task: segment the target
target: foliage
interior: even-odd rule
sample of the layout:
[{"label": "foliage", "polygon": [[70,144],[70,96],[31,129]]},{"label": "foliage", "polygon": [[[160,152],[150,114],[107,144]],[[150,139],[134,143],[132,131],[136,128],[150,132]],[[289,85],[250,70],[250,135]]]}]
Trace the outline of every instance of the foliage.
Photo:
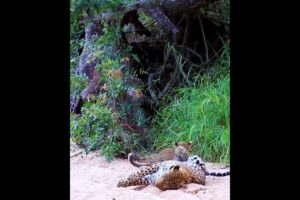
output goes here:
[{"label": "foliage", "polygon": [[[71,3],[71,39],[70,44],[71,52],[70,56],[71,64],[71,95],[75,90],[82,91],[87,85],[87,77],[81,74],[75,74],[75,68],[79,61],[78,49],[87,48],[93,52],[92,58],[86,62],[97,60],[101,60],[96,67],[100,74],[101,80],[103,84],[102,92],[96,96],[92,96],[91,101],[85,103],[81,110],[82,114],[78,115],[71,113],[71,137],[88,151],[100,149],[101,153],[107,160],[111,160],[117,155],[125,155],[125,149],[124,142],[130,144],[133,149],[139,147],[139,139],[135,133],[128,134],[120,125],[122,120],[126,119],[126,114],[131,109],[131,105],[118,105],[117,98],[129,88],[122,81],[126,78],[127,74],[122,72],[124,65],[123,59],[129,57],[130,52],[130,48],[119,50],[116,49],[120,40],[120,32],[119,23],[111,23],[107,20],[102,21],[101,33],[100,37],[93,37],[91,42],[83,44],[84,40],[80,38],[80,34],[84,33],[84,28],[78,25],[78,21],[84,18],[108,11],[114,11],[125,1],[115,0],[111,1],[73,0]],[[136,111],[134,120],[141,124],[145,123],[141,118],[141,113]],[[121,15],[116,12],[113,17],[119,22]],[[140,88],[131,87],[130,89],[134,91]],[[126,3],[134,2],[129,0]]]},{"label": "foliage", "polygon": [[176,98],[172,97],[172,102],[168,105],[163,106],[153,120],[152,128],[150,132],[149,139],[153,141],[154,147],[159,149],[172,146],[175,137],[177,141],[189,141],[195,144],[191,152],[202,156],[206,161],[229,162],[230,156],[229,152],[230,148],[230,96],[229,57],[229,48],[225,46],[223,53],[218,60],[207,74],[198,78],[193,87],[179,88],[177,91]]},{"label": "foliage", "polygon": [[223,10],[222,8],[223,14],[223,15],[226,21],[229,21],[230,17],[230,0],[223,0],[222,2],[223,4],[222,3]]},{"label": "foliage", "polygon": [[[123,133],[120,129],[116,122],[116,114],[110,109],[104,106],[100,106],[96,103],[97,104],[92,104],[86,105],[82,108],[82,112],[81,117],[75,114],[71,114],[71,135],[75,142],[80,144],[85,147],[86,150],[89,151],[97,149],[101,149],[101,154],[106,157],[107,160],[112,160],[116,155],[120,155],[125,153],[124,147],[120,141]],[[136,135],[132,135],[131,139],[137,139],[133,137]]]},{"label": "foliage", "polygon": [[[143,86],[127,86],[124,81],[130,73],[124,71],[124,60],[132,58],[138,61],[138,57],[132,54],[130,47],[122,50],[118,49],[121,31],[118,23],[114,23],[104,20],[102,24],[100,36],[92,39],[89,47],[84,42],[84,25],[79,25],[78,21],[107,12],[113,12],[115,21],[119,22],[122,16],[118,10],[119,6],[129,6],[135,0],[71,0],[70,25],[70,76],[71,80],[70,87],[71,95],[75,90],[82,91],[87,85],[87,76],[75,74],[75,69],[78,64],[81,52],[84,47],[93,50],[93,59],[101,60],[95,68],[99,71],[103,86],[102,91],[96,96],[92,96],[91,101],[86,102],[81,109],[82,115],[71,114],[70,128],[71,136],[75,142],[82,145],[88,151],[99,149],[101,153],[107,160],[111,160],[116,156],[125,154],[125,147],[124,142],[130,144],[132,148],[137,150],[141,148],[141,140],[145,139],[133,132],[126,132],[121,125],[122,121],[128,120],[128,113],[132,111],[132,104],[118,104],[118,98],[128,90],[138,97],[143,89]],[[171,104],[162,105],[152,122],[148,136],[148,143],[153,143],[153,148],[159,149],[173,144],[175,139],[180,140],[189,140],[195,144],[193,152],[201,155],[204,159],[212,161],[229,161],[229,85],[229,68],[230,64],[229,57],[229,45],[225,42],[223,52],[219,58],[206,72],[204,76],[199,76],[193,79],[192,87],[186,88],[179,88],[172,98]],[[148,123],[142,109],[137,111],[130,118],[135,124],[144,125]],[[221,8],[217,11],[225,20],[229,20],[229,0],[224,0]],[[141,14],[140,19],[149,29],[154,29],[156,23],[146,15]]]}]

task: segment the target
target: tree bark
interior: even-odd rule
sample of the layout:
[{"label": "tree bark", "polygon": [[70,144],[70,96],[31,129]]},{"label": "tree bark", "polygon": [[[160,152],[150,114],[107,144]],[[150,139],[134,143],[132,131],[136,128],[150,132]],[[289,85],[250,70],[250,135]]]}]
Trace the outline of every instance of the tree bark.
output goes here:
[{"label": "tree bark", "polygon": [[94,23],[91,25],[86,27],[85,30],[85,46],[82,53],[80,57],[80,60],[76,69],[75,68],[75,73],[78,74],[83,74],[87,76],[88,78],[88,86],[80,92],[80,94],[78,99],[78,95],[79,91],[77,90],[76,89],[72,95],[71,102],[71,106],[70,111],[79,114],[81,113],[81,107],[88,97],[92,94],[96,94],[100,91],[102,84],[100,80],[100,76],[99,72],[95,68],[97,64],[101,61],[93,59],[93,52],[92,48],[90,48],[91,43],[91,39],[93,35],[99,36],[99,35],[101,31],[101,27],[99,23]]}]

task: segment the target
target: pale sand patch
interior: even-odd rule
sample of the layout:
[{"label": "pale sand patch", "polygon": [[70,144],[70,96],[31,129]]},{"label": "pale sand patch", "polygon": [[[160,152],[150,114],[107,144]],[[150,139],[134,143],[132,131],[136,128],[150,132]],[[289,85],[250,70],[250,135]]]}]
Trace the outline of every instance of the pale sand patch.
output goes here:
[{"label": "pale sand patch", "polygon": [[[70,159],[71,169],[71,200],[151,200],[226,200],[230,200],[230,176],[222,177],[207,177],[207,182],[205,186],[194,184],[188,184],[185,188],[181,188],[177,190],[173,190],[161,191],[152,185],[144,187],[137,186],[133,186],[126,188],[118,188],[116,187],[118,180],[126,178],[130,173],[134,172],[138,169],[133,166],[125,159],[118,159],[109,163],[102,157],[94,153],[90,154],[92,155],[82,157],[81,154]],[[209,163],[207,163],[208,170],[213,170],[220,169],[223,165],[216,165]]]}]

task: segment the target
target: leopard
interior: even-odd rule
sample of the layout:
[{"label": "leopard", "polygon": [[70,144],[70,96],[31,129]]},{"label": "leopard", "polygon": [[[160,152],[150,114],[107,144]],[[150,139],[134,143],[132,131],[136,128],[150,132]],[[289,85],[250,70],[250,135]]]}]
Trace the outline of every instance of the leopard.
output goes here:
[{"label": "leopard", "polygon": [[156,181],[155,181],[154,185],[162,191],[170,189],[178,189],[189,183],[190,183],[194,182],[193,178],[194,178],[192,171],[185,167],[178,165],[172,165],[169,170]]},{"label": "leopard", "polygon": [[[152,155],[147,157],[139,157],[135,152],[131,152],[128,156],[128,159],[131,164],[136,167],[149,166],[156,163],[162,162],[168,160],[186,161],[187,161],[189,155],[189,151],[192,147],[192,143],[188,142],[176,142],[175,144],[175,148],[168,148],[164,149],[157,154]],[[140,163],[136,162],[136,160],[144,162],[145,163]]]},{"label": "leopard", "polygon": [[175,160],[171,160],[165,161],[149,166],[145,166],[141,167],[138,171],[132,174],[126,179],[118,181],[117,187],[124,187],[140,185],[144,185],[146,186],[151,184],[155,186],[161,190],[176,189],[180,188],[189,183],[195,183],[205,185],[206,181],[206,176],[226,176],[230,174],[229,171],[225,172],[211,172],[207,171],[205,164],[199,156],[193,155],[194,156],[189,156],[187,161],[183,162]]},{"label": "leopard", "polygon": [[[127,179],[123,179],[118,182],[117,187],[124,187],[140,185],[148,185],[152,184],[162,190],[178,188],[176,186],[180,187],[184,184],[191,183],[191,182],[200,184],[205,185],[206,175],[206,171],[205,164],[199,156],[194,155],[189,157],[187,161],[169,160],[147,166],[143,166],[136,172],[130,175]],[[161,186],[159,179],[171,170],[185,177],[177,180],[175,184],[170,184]],[[171,175],[167,176],[170,177]]]},{"label": "leopard", "polygon": [[[155,181],[154,185],[160,189],[160,190],[175,189],[179,189],[180,187],[184,187],[186,184],[191,183],[198,183],[202,181],[202,185],[206,185],[204,184],[206,183],[201,180],[206,180],[202,177],[204,172],[205,176],[226,176],[230,175],[230,170],[224,171],[225,172],[221,172],[215,171],[217,172],[211,172],[207,171],[207,170],[204,163],[203,162],[199,163],[198,161],[198,163],[201,167],[203,171],[198,175],[200,176],[194,176],[193,172],[196,173],[198,169],[191,169],[195,171],[193,171],[183,166],[177,165],[173,166],[160,177],[159,179]],[[199,159],[195,156],[191,157],[192,160],[196,160]],[[195,178],[199,178],[201,179],[197,180],[192,180]]]}]

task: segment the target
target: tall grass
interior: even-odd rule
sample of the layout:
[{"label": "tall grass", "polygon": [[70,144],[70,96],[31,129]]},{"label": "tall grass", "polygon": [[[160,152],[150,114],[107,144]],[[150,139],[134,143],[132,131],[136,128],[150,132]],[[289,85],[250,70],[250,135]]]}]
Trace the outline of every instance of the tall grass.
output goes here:
[{"label": "tall grass", "polygon": [[215,162],[229,162],[230,158],[230,97],[229,50],[225,47],[224,53],[220,57],[210,72],[205,75],[198,78],[193,87],[185,88],[179,88],[176,95],[170,104],[162,107],[154,119],[153,118],[150,134],[152,138],[154,148],[161,149],[174,144],[174,141],[191,141],[194,145],[191,153],[199,155],[206,161]]}]

